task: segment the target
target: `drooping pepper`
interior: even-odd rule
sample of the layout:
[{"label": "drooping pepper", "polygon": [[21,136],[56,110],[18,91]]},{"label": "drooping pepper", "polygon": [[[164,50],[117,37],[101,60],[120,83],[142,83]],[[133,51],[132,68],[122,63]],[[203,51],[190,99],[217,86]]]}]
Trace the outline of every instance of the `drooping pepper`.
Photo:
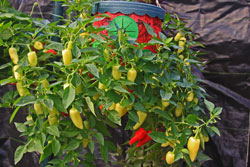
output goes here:
[{"label": "drooping pepper", "polygon": [[168,107],[170,103],[168,103],[170,102],[166,100],[162,100],[162,110],[163,110],[167,109],[165,108]]},{"label": "drooping pepper", "polygon": [[49,49],[51,50],[47,50],[46,53],[52,53],[54,55],[58,54],[57,53],[54,49]]},{"label": "drooping pepper", "polygon": [[10,49],[9,47],[9,54],[11,59],[14,64],[17,64],[19,59],[18,56],[16,48],[11,47]]},{"label": "drooping pepper", "polygon": [[151,133],[150,129],[148,132],[147,130],[147,133],[145,137],[138,142],[136,147],[139,147],[147,143],[153,139],[147,134],[150,134]]},{"label": "drooping pepper", "polygon": [[174,38],[174,42],[175,40],[176,42],[180,40],[179,39],[183,36],[182,35],[179,31]]},{"label": "drooping pepper", "polygon": [[168,151],[166,155],[166,162],[169,164],[173,164],[174,163],[175,155],[173,152],[169,151]]},{"label": "drooping pepper", "polygon": [[194,162],[196,158],[200,145],[200,139],[194,137],[190,137],[188,140],[187,147],[189,151],[189,156],[191,161]]},{"label": "drooping pepper", "polygon": [[49,113],[48,117],[49,125],[57,125],[58,123],[58,117],[54,115],[50,115]]},{"label": "drooping pepper", "polygon": [[131,145],[136,142],[143,139],[143,137],[144,139],[147,134],[147,132],[144,128],[140,128],[140,129],[136,131],[134,137],[131,138],[129,142],[129,145]]},{"label": "drooping pepper", "polygon": [[34,105],[34,109],[36,114],[39,115],[43,114],[43,107],[41,103],[39,102],[35,102]]},{"label": "drooping pepper", "polygon": [[147,116],[147,113],[141,111],[137,111],[137,114],[139,118],[139,122],[137,122],[133,128],[135,130],[139,128],[143,123]]},{"label": "drooping pepper", "polygon": [[88,145],[89,141],[89,139],[83,138],[82,140],[82,144],[85,149]]},{"label": "drooping pepper", "polygon": [[178,49],[177,52],[179,54],[183,52],[184,51],[184,47],[186,42],[186,38],[184,37],[182,37],[179,39],[178,46],[182,48],[180,49]]},{"label": "drooping pepper", "polygon": [[179,102],[178,101],[177,106],[175,110],[175,115],[176,117],[180,117],[182,113],[183,109],[183,107],[181,103]]},{"label": "drooping pepper", "polygon": [[26,96],[30,94],[29,90],[23,86],[22,82],[17,82],[16,85],[17,90],[20,96]]},{"label": "drooping pepper", "polygon": [[82,129],[83,129],[83,122],[79,111],[75,108],[71,108],[69,113],[70,115],[70,117],[73,123],[77,128]]},{"label": "drooping pepper", "polygon": [[105,85],[100,82],[98,84],[98,88],[101,90],[105,89]]},{"label": "drooping pepper", "polygon": [[35,51],[32,51],[27,54],[28,58],[28,61],[31,67],[36,67],[37,63],[37,55]]},{"label": "drooping pepper", "polygon": [[67,48],[63,50],[62,53],[63,61],[64,65],[68,65],[71,64],[72,58],[72,53],[71,49]]},{"label": "drooping pepper", "polygon": [[17,71],[18,67],[19,69],[19,65],[15,65],[13,68],[13,73],[16,80],[21,80],[22,75],[18,72]]},{"label": "drooping pepper", "polygon": [[90,126],[88,121],[86,119],[84,122],[83,120],[84,126],[88,131],[90,128]]},{"label": "drooping pepper", "polygon": [[50,115],[55,116],[60,116],[60,114],[57,109],[53,106],[52,110],[48,108],[47,108]]},{"label": "drooping pepper", "polygon": [[121,72],[119,71],[120,65],[115,65],[113,66],[112,67],[112,75],[115,80],[119,80],[121,77]]},{"label": "drooping pepper", "polygon": [[44,48],[42,43],[38,41],[37,40],[34,44],[34,48],[37,50],[42,50]]},{"label": "drooping pepper", "polygon": [[189,92],[188,94],[187,101],[190,102],[194,99],[194,93],[193,92]]},{"label": "drooping pepper", "polygon": [[72,58],[72,51],[73,43],[74,42],[70,41],[69,40],[67,48],[65,48],[62,52],[62,54],[64,65],[68,65],[71,64]]},{"label": "drooping pepper", "polygon": [[127,109],[123,107],[120,103],[118,103],[115,105],[115,109],[118,113],[121,118],[123,116],[127,113]]},{"label": "drooping pepper", "polygon": [[42,84],[44,88],[48,88],[49,87],[49,83],[47,79],[45,79],[41,81]]},{"label": "drooping pepper", "polygon": [[112,104],[109,108],[109,110],[115,110],[116,105],[113,101]]},{"label": "drooping pepper", "polygon": [[131,81],[132,82],[134,82],[136,78],[137,74],[137,72],[134,68],[130,68],[132,69],[129,69],[127,75],[127,79]]}]

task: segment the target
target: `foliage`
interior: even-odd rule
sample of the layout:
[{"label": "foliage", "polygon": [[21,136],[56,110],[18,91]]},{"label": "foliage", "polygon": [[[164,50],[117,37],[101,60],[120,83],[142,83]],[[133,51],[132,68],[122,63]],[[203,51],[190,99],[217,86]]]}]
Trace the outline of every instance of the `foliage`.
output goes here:
[{"label": "foliage", "polygon": [[[44,20],[31,18],[15,11],[12,9],[0,10],[1,23],[0,28],[0,51],[4,56],[0,58],[6,63],[1,65],[0,70],[5,69],[5,77],[8,70],[8,77],[0,81],[1,85],[19,82],[22,90],[29,91],[25,96],[18,96],[17,91],[9,91],[2,98],[2,106],[16,108],[11,117],[11,123],[20,108],[27,108],[29,113],[25,122],[15,123],[17,130],[21,132],[21,136],[26,136],[25,144],[18,147],[15,154],[15,163],[21,160],[24,153],[36,151],[40,153],[40,163],[49,156],[54,154],[54,159],[49,162],[50,165],[58,166],[79,165],[93,166],[94,154],[94,148],[98,143],[104,161],[108,162],[108,153],[118,151],[121,160],[115,163],[124,166],[161,166],[166,165],[165,154],[171,150],[175,155],[175,166],[184,161],[190,166],[199,166],[200,162],[209,159],[200,149],[196,162],[190,162],[189,153],[186,146],[189,137],[194,136],[200,139],[202,149],[205,149],[204,136],[219,134],[218,130],[214,125],[222,110],[216,107],[206,99],[206,92],[198,84],[199,78],[191,73],[191,66],[198,68],[202,65],[197,56],[199,52],[189,49],[193,46],[202,45],[194,41],[195,36],[190,30],[185,28],[185,24],[179,21],[178,17],[166,14],[162,27],[165,33],[160,33],[158,38],[152,28],[145,23],[147,30],[152,36],[152,40],[147,43],[138,43],[130,39],[120,29],[116,35],[109,38],[99,33],[109,27],[93,27],[93,22],[103,19],[105,15],[100,17],[90,16],[91,1],[82,0],[72,1],[65,1],[64,5],[68,6],[67,13],[70,17],[61,25]],[[126,124],[125,130],[137,131],[134,127],[141,119],[138,111],[146,113],[145,121],[138,125],[147,130],[147,134],[152,140],[141,146],[131,145],[126,151],[126,157],[123,157],[119,147],[110,141],[111,135],[107,128],[114,128]],[[19,59],[18,64],[19,68],[15,72],[19,73],[22,78],[16,78],[12,70],[14,65],[8,55],[8,50],[11,46],[17,48]],[[84,125],[83,129],[76,127],[68,115],[71,108],[80,112]],[[61,52],[65,49],[70,49],[74,58],[69,65],[64,65]],[[27,55],[31,50],[35,51],[39,62],[35,67],[31,67]],[[132,67],[137,71],[136,78],[134,82],[127,79],[127,73]],[[173,35],[180,31],[187,41],[180,45],[180,40],[175,40]],[[144,47],[150,45],[157,46],[157,53],[145,52]],[[38,41],[44,43],[44,48],[39,51],[32,46]],[[114,80],[113,67],[119,64],[117,73],[122,75]],[[122,118],[117,108],[112,108],[112,104],[119,104],[124,116]],[[88,147],[89,152],[83,155],[81,151],[83,147]],[[55,36],[61,38],[60,42],[52,41]],[[161,147],[165,142],[169,142],[169,147]],[[41,114],[35,106],[39,102]],[[70,15],[74,10],[75,16]]]}]

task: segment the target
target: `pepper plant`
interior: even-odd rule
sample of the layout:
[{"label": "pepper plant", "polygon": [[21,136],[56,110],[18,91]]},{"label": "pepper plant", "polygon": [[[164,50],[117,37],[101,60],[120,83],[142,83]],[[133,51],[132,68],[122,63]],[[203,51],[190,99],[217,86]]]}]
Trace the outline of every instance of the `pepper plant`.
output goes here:
[{"label": "pepper plant", "polygon": [[[93,27],[92,23],[108,16],[104,14],[99,16],[90,16],[91,1],[82,0],[72,1],[65,1],[63,6],[68,6],[67,13],[69,19],[62,20],[65,24],[57,25],[46,20],[30,18],[26,15],[28,27],[23,27],[16,22],[22,20],[15,12],[11,17],[2,16],[1,31],[7,31],[11,32],[10,38],[1,38],[1,51],[9,63],[1,65],[0,69],[7,69],[9,76],[0,81],[1,85],[12,84],[16,85],[17,91],[8,91],[2,98],[2,107],[11,107],[14,111],[10,119],[11,124],[16,114],[22,107],[29,111],[25,122],[15,122],[16,127],[22,136],[26,136],[26,141],[15,150],[15,164],[20,161],[24,153],[36,151],[40,153],[40,163],[48,157],[53,156],[52,160],[48,162],[48,166],[94,166],[94,150],[97,145],[104,161],[108,162],[109,152],[118,152],[118,161],[113,163],[123,166],[179,166],[184,162],[189,166],[200,166],[200,162],[210,159],[201,152],[206,148],[204,143],[209,140],[209,136],[220,133],[214,125],[222,110],[206,99],[207,95],[204,89],[199,86],[199,78],[192,74],[192,68],[199,69],[202,65],[198,58],[199,52],[191,48],[203,45],[193,40],[197,37],[182,23],[176,15],[166,14],[162,27],[162,31],[158,37],[150,25],[144,24],[153,39],[147,43],[138,43],[126,35],[122,29],[118,29],[116,35],[108,37],[100,33],[110,27]],[[121,126],[131,134],[131,138],[124,144],[130,147],[122,152],[112,139],[109,129]],[[157,49],[157,53],[153,53],[144,49],[147,45],[154,45]],[[53,41],[53,37],[60,37],[60,42]],[[1,10],[3,14],[9,12]],[[82,152],[83,147],[87,152]],[[74,17],[70,14],[74,12]]]}]

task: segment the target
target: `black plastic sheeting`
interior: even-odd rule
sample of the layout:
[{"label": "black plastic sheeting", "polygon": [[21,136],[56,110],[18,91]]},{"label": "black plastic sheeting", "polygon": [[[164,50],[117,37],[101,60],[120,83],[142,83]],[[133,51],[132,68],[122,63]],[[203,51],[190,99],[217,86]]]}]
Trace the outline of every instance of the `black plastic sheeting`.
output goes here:
[{"label": "black plastic sheeting", "polygon": [[[249,90],[250,77],[250,0],[170,0],[164,1],[160,0],[160,5],[166,12],[178,14],[181,20],[185,21],[192,31],[200,36],[198,40],[204,44],[206,48],[201,50],[208,54],[199,57],[207,62],[206,67],[203,72],[203,76],[200,76],[205,80],[201,83],[211,96],[210,100],[214,102],[217,106],[223,107],[223,111],[221,115],[221,120],[216,123],[221,133],[221,137],[217,136],[213,136],[207,144],[205,153],[213,159],[204,163],[202,167],[242,167],[246,166],[249,129],[249,109],[250,89]],[[1,109],[0,116],[0,167],[13,167],[13,155],[18,143],[12,139],[17,138],[18,134],[13,124],[9,125],[10,111]],[[28,13],[31,9],[32,5],[36,0],[10,0],[16,8]],[[32,154],[26,154],[24,158],[20,162],[17,166],[36,167],[38,156],[33,152]],[[52,16],[52,3],[48,0],[39,0],[40,7],[44,17],[50,19]],[[128,139],[127,133],[118,130],[117,134],[125,134],[117,136],[117,141],[121,142]],[[15,121],[24,120],[24,114],[20,112]],[[35,14],[39,17],[39,10],[37,9]],[[20,6],[21,1],[23,1],[23,6]]]}]

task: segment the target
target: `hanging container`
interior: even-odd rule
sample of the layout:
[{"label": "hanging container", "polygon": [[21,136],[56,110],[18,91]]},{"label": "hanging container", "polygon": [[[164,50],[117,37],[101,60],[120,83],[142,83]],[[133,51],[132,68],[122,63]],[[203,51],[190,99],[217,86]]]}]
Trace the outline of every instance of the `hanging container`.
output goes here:
[{"label": "hanging container", "polygon": [[[159,33],[161,30],[161,25],[164,18],[164,10],[156,6],[149,4],[136,2],[120,1],[102,1],[94,4],[92,10],[92,15],[105,14],[109,15],[109,17],[99,21],[94,22],[94,26],[98,27],[103,26],[109,26],[110,28],[109,30],[105,30],[100,33],[108,36],[115,35],[118,31],[116,26],[124,29],[126,34],[130,37],[134,38],[137,42],[142,43],[147,43],[153,38],[147,31],[145,26],[143,22],[144,22],[152,27],[159,38]],[[157,52],[155,46],[148,46],[144,48],[156,53]]]}]

